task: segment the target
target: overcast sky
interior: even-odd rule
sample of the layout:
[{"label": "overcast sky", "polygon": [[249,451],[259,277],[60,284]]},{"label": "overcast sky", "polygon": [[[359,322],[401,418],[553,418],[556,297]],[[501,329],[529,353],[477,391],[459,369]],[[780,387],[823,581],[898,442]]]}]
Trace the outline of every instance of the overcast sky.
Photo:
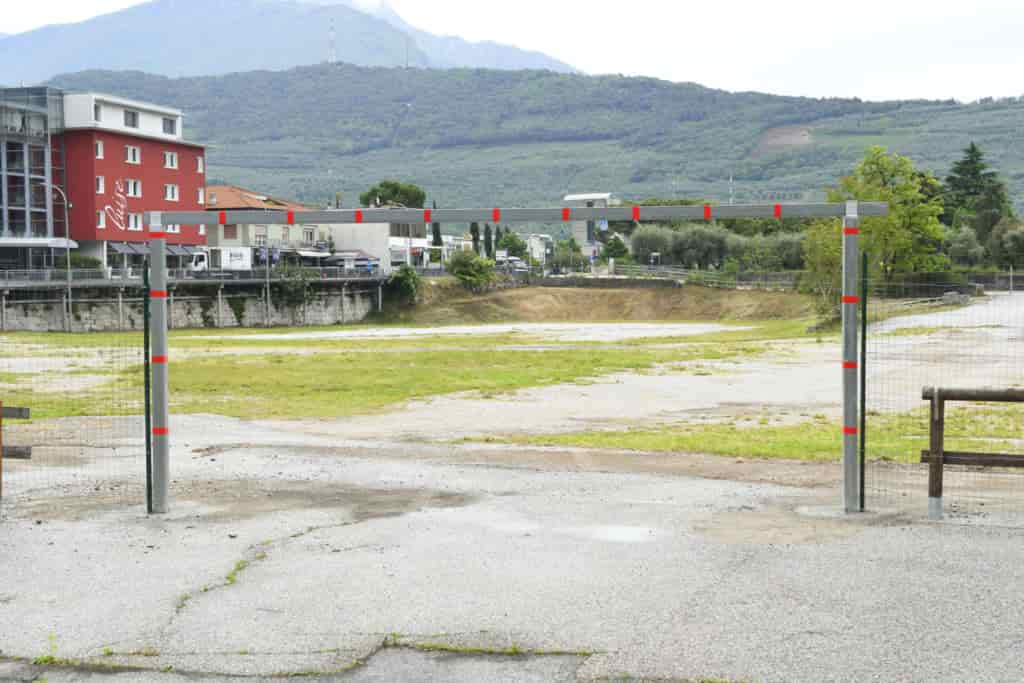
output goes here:
[{"label": "overcast sky", "polygon": [[[691,81],[717,88],[812,96],[857,96],[867,99],[923,98],[972,100],[987,96],[1024,96],[1024,2],[1020,0],[859,0],[855,3],[814,0],[634,0],[623,2],[592,0],[507,0],[499,3],[476,0],[390,0],[393,7],[411,23],[432,32],[457,35],[474,40],[489,39],[545,52],[588,72],[654,76],[676,81]],[[20,32],[51,23],[76,21],[140,3],[136,0],[47,0],[41,5],[10,0],[0,0],[0,32]],[[357,0],[371,6],[380,0]]]}]

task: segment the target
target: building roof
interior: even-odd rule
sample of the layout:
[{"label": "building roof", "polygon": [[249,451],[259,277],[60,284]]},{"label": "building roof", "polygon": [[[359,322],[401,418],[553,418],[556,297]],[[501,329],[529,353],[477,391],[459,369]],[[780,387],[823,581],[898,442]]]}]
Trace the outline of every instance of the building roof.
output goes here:
[{"label": "building roof", "polygon": [[587,194],[571,194],[564,197],[563,201],[586,201],[609,200],[613,197],[612,193],[591,193]]},{"label": "building roof", "polygon": [[208,185],[206,189],[206,202],[207,210],[263,210],[310,211],[310,208],[297,203],[279,199],[240,187],[227,185]]}]

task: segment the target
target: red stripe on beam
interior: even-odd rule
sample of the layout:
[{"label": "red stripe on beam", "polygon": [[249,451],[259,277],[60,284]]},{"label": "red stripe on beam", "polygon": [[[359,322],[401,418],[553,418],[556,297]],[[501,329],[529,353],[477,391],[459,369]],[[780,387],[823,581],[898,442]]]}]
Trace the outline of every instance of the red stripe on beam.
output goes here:
[{"label": "red stripe on beam", "polygon": [[166,232],[153,231],[149,233],[149,239],[166,239]]},{"label": "red stripe on beam", "polygon": [[854,362],[844,361],[843,364],[843,368],[846,369],[856,369],[860,366],[858,362]]},{"label": "red stripe on beam", "polygon": [[633,206],[632,209],[632,220],[635,222],[639,222],[641,219],[641,206]]},{"label": "red stripe on beam", "polygon": [[856,427],[843,427],[843,435],[856,435],[859,433],[859,429]]},{"label": "red stripe on beam", "polygon": [[562,220],[566,222],[570,221],[571,214],[571,210],[568,208],[563,208],[562,211]]},{"label": "red stripe on beam", "polygon": [[501,221],[501,209],[495,208],[492,213],[493,222],[497,223]]},{"label": "red stripe on beam", "polygon": [[152,290],[150,293],[150,297],[159,299],[164,298],[168,298],[168,292],[161,290]]},{"label": "red stripe on beam", "polygon": [[218,221],[219,225],[225,225],[226,223],[226,212],[222,211],[218,213]]},{"label": "red stripe on beam", "polygon": [[857,227],[846,227],[843,231],[845,235],[859,235],[861,230]]},{"label": "red stripe on beam", "polygon": [[713,216],[713,208],[709,205],[704,205],[704,220],[712,220]]},{"label": "red stripe on beam", "polygon": [[154,436],[169,436],[169,428],[161,427],[155,427],[151,430]]},{"label": "red stripe on beam", "polygon": [[777,220],[782,218],[782,205],[777,203],[774,207],[774,216]]},{"label": "red stripe on beam", "polygon": [[355,213],[355,222],[358,223],[363,223],[363,211],[361,210],[356,210]]},{"label": "red stripe on beam", "polygon": [[424,212],[424,222],[425,224],[429,224],[431,223],[432,215],[432,211],[429,209],[425,209]]},{"label": "red stripe on beam", "polygon": [[157,364],[166,364],[169,362],[167,356],[153,356],[152,363]]},{"label": "red stripe on beam", "polygon": [[295,221],[295,215],[294,211],[288,211],[287,214],[287,224],[290,225],[294,225]]}]

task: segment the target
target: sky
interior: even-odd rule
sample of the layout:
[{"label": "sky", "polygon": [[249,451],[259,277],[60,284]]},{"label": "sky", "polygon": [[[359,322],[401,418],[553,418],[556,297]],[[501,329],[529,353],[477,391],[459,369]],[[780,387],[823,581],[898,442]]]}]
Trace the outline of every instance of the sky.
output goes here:
[{"label": "sky", "polygon": [[[1017,0],[860,0],[856,3],[813,0],[632,0],[625,2],[590,0],[390,0],[392,7],[410,23],[431,32],[478,40],[493,40],[547,53],[591,74],[642,75],[730,90],[819,97],[859,97],[870,100],[926,98],[971,101],[984,97],[1024,96],[1024,2]],[[136,4],[140,0],[48,0],[40,6],[15,0],[0,0],[0,32],[14,33],[53,23],[73,22]],[[383,0],[352,0],[371,8]]]}]

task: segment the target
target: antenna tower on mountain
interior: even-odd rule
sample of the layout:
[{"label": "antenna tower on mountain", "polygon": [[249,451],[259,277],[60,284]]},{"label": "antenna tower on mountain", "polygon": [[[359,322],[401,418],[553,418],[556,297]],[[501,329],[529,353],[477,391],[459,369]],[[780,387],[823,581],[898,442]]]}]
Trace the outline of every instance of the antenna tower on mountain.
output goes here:
[{"label": "antenna tower on mountain", "polygon": [[330,22],[329,37],[329,45],[328,64],[334,65],[337,61],[336,48],[336,38],[334,21],[333,17]]}]

